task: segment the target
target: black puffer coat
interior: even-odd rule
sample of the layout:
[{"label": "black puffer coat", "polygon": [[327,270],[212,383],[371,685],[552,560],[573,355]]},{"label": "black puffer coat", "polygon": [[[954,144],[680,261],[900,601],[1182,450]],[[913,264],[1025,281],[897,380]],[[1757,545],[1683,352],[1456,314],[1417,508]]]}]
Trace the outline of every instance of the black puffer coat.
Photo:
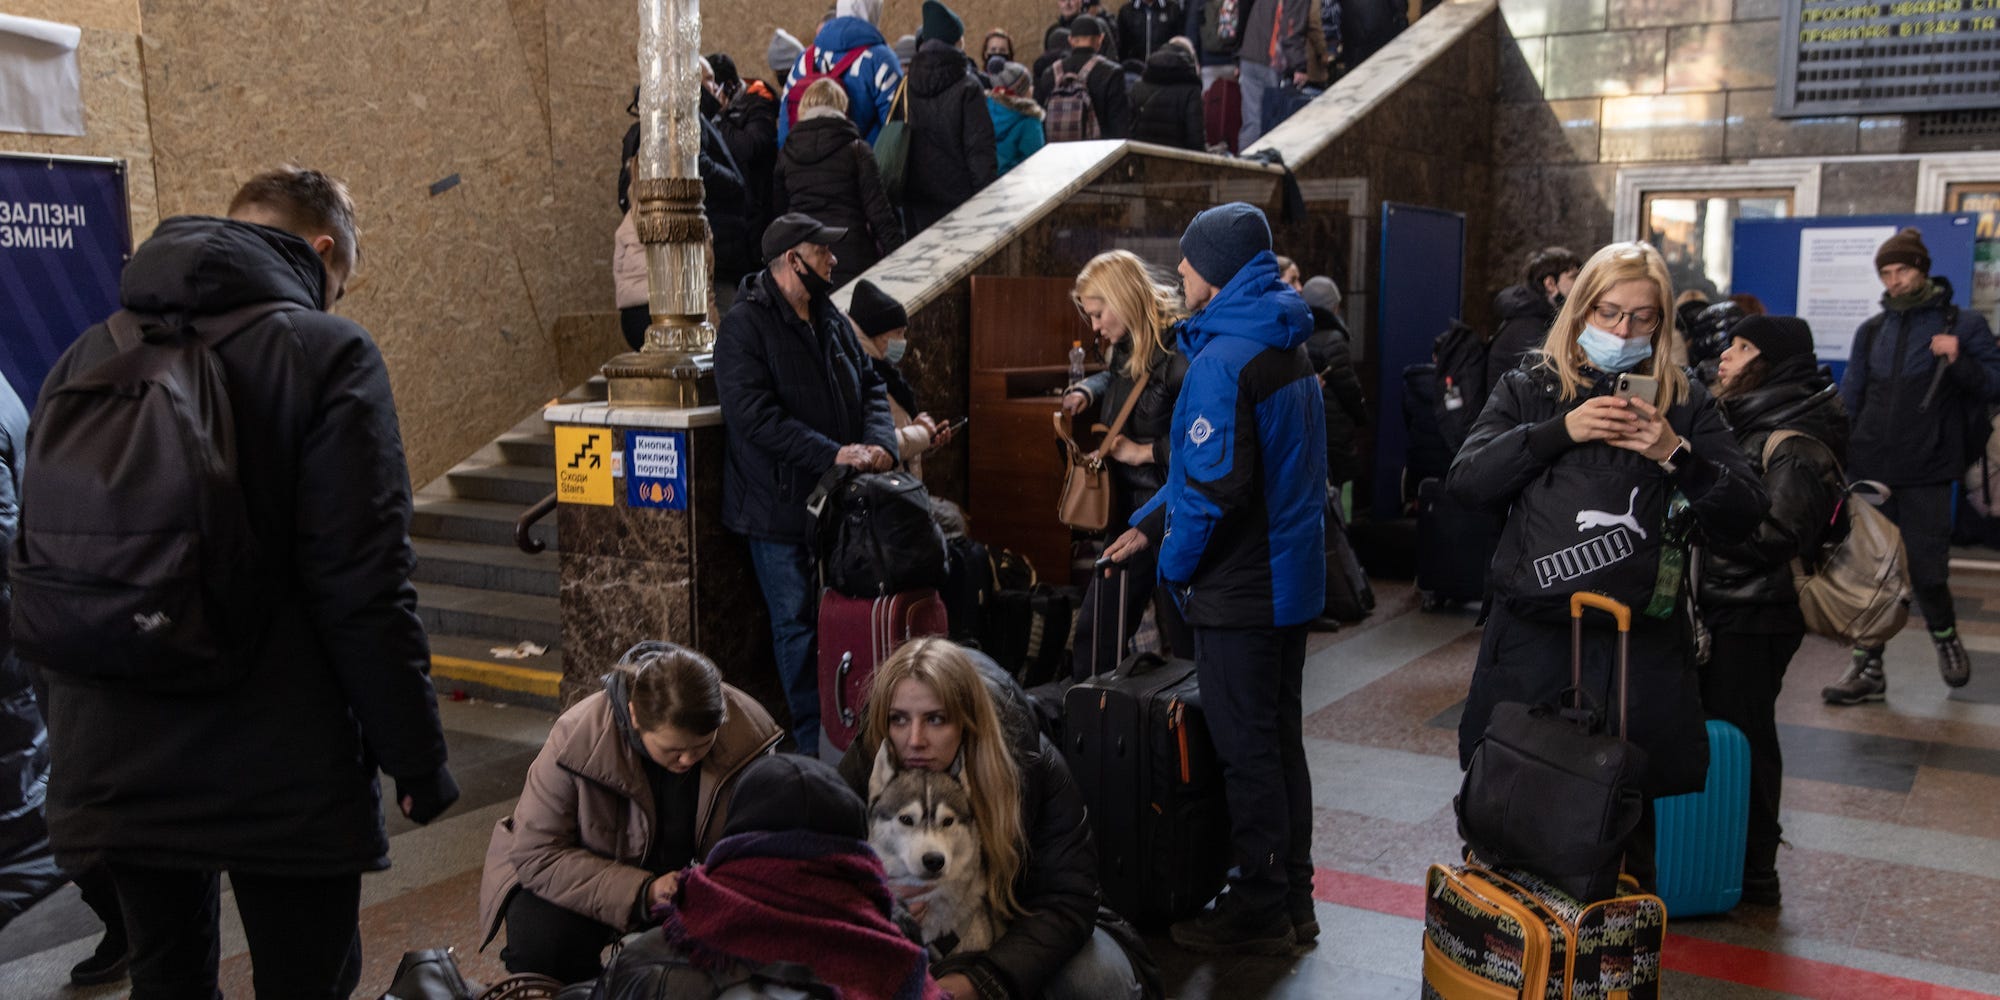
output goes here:
[{"label": "black puffer coat", "polygon": [[1541,348],[1557,312],[1547,297],[1522,283],[1502,289],[1494,299],[1494,312],[1499,322],[1488,349],[1487,380],[1495,385],[1505,372],[1517,368],[1530,353]]},{"label": "black puffer coat", "polygon": [[[758,243],[762,229],[754,227],[753,210],[748,186],[722,133],[709,118],[697,116],[703,137],[698,160],[698,173],[704,187],[703,209],[711,227],[715,260],[714,282],[733,284],[758,266]],[[633,176],[630,165],[641,144],[640,126],[635,122],[623,138],[620,182],[620,210],[630,208],[629,186]]]},{"label": "black puffer coat", "polygon": [[1354,480],[1359,475],[1358,429],[1368,423],[1363,390],[1353,365],[1348,331],[1340,317],[1319,308],[1312,308],[1315,332],[1305,345],[1309,359],[1322,382],[1328,457],[1328,482],[1338,484]]},{"label": "black puffer coat", "polygon": [[[267,315],[216,348],[235,410],[240,475],[250,523],[274,582],[266,633],[249,675],[234,689],[179,697],[79,684],[46,669],[52,756],[49,817],[58,859],[75,872],[102,858],[166,868],[215,868],[287,876],[326,876],[386,868],[389,864],[376,767],[404,784],[441,781],[447,752],[428,673],[429,653],[412,586],[411,497],[388,371],[369,333],[348,319],[322,312],[324,273],[321,261],[304,239],[272,228],[206,216],[166,219],[124,268],[120,296],[126,309],[154,314],[220,315],[258,302],[285,301],[301,309]],[[116,347],[101,323],[86,331],[58,363],[45,384],[58,385],[110,356]]]},{"label": "black puffer coat", "polygon": [[914,235],[976,194],[997,176],[996,139],[984,92],[965,53],[938,40],[925,41],[908,68],[907,98],[910,139],[904,203],[909,231]]},{"label": "black puffer coat", "polygon": [[904,241],[903,227],[883,188],[876,159],[850,119],[839,115],[802,117],[792,131],[780,155],[773,181],[773,206],[776,214],[799,211],[829,226],[846,228],[847,234],[832,246],[837,259],[832,278],[836,287],[861,274]]},{"label": "black puffer coat", "polygon": [[850,322],[825,297],[813,300],[811,324],[798,318],[767,269],[745,279],[732,309],[723,317],[714,352],[714,373],[726,434],[723,525],[732,532],[766,540],[805,544],[814,537],[814,522],[805,505],[822,475],[833,465],[839,449],[846,444],[874,444],[897,456],[898,444],[886,390],[859,345]]},{"label": "black puffer coat", "polygon": [[[1698,686],[1682,607],[1674,606],[1663,619],[1642,613],[1657,576],[1668,495],[1676,489],[1688,498],[1692,539],[1706,545],[1738,543],[1751,534],[1769,501],[1712,398],[1697,384],[1665,417],[1694,453],[1679,472],[1671,474],[1640,454],[1599,442],[1572,444],[1563,417],[1590,396],[1609,394],[1612,381],[1603,375],[1575,399],[1563,402],[1555,374],[1536,367],[1503,374],[1451,468],[1446,486],[1461,503],[1510,515],[1493,562],[1494,612],[1486,630],[1459,729],[1462,765],[1483,736],[1493,708],[1498,702],[1549,703],[1570,683],[1567,596],[1572,591],[1610,589],[1633,607],[1630,738],[1648,754],[1647,789],[1654,796],[1700,789],[1706,769],[1707,750]],[[1610,696],[1612,632],[1594,625],[1586,628],[1584,684],[1602,700]],[[1637,581],[1641,594],[1624,592]]]},{"label": "black puffer coat", "polygon": [[1147,59],[1145,70],[1139,82],[1129,91],[1132,110],[1131,139],[1184,149],[1201,150],[1206,147],[1206,141],[1200,73],[1192,54],[1177,46],[1169,45],[1160,49]]},{"label": "black puffer coat", "polygon": [[1152,0],[1143,4],[1137,0],[1128,0],[1116,15],[1114,36],[1106,41],[1116,41],[1120,61],[1147,60],[1173,37],[1181,33],[1185,20],[1184,6],[1176,0]]},{"label": "black puffer coat", "polygon": [[[985,953],[953,957],[933,965],[931,974],[940,978],[953,973],[965,974],[975,985],[979,1000],[1024,1000],[1042,995],[1048,980],[1084,947],[1094,933],[1098,910],[1097,858],[1083,799],[1058,749],[1040,732],[1025,694],[1013,678],[982,653],[967,651],[980,668],[1009,741],[1021,781],[1022,828],[1029,842],[1013,890],[1023,909]],[[838,767],[851,786],[866,799],[876,748],[856,738]]]},{"label": "black puffer coat", "polygon": [[[1747,540],[1731,545],[1713,545],[1704,550],[1699,599],[1705,622],[1714,630],[1803,632],[1790,562],[1803,553],[1816,552],[1825,541],[1845,484],[1835,456],[1846,453],[1849,422],[1836,385],[1812,367],[1809,356],[1795,356],[1774,371],[1764,385],[1743,394],[1718,401],[1751,466],[1761,477],[1770,500],[1770,510]],[[1770,436],[1782,428],[1814,437],[1818,443],[1793,438],[1781,443],[1767,467],[1763,455]]]},{"label": "black puffer coat", "polygon": [[747,192],[752,233],[760,235],[776,213],[771,208],[773,177],[778,158],[777,124],[778,105],[762,81],[752,81],[715,117],[715,124],[727,145],[743,177]]},{"label": "black puffer coat", "polygon": [[[1977,413],[1983,423],[1984,406],[2000,392],[2000,347],[1982,314],[1971,308],[1957,307],[1954,325],[1947,331],[1945,323],[1953,293],[1946,279],[1932,278],[1931,296],[1920,304],[1903,310],[1886,308],[1858,329],[1840,387],[1852,419],[1851,452],[1847,457],[1848,471],[1853,478],[1879,480],[1891,486],[1941,484],[1962,477],[1968,461],[1964,446],[1968,415]],[[1933,380],[1939,359],[1929,351],[1932,337],[1942,333],[1954,333],[1960,342],[1957,360],[1947,366],[1929,413],[1918,409]]]}]

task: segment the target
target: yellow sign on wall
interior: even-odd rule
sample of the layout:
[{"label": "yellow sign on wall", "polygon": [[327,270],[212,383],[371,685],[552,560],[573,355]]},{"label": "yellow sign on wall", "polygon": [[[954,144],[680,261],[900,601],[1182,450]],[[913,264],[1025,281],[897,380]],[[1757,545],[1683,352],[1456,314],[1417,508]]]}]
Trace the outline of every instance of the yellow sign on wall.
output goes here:
[{"label": "yellow sign on wall", "polygon": [[614,504],[612,460],[614,433],[610,428],[555,427],[555,456],[558,502],[565,503],[610,506]]}]

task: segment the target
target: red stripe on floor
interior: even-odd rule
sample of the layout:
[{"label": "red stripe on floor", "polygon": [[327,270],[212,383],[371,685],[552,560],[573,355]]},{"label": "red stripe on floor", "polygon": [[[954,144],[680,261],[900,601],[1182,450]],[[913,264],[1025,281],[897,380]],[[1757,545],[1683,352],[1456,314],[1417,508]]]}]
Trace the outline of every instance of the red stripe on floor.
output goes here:
[{"label": "red stripe on floor", "polygon": [[[1668,970],[1821,1000],[1991,1000],[1989,995],[1851,968],[1820,961],[1669,933],[1662,959]],[[1315,898],[1325,902],[1420,921],[1424,918],[1424,887],[1320,867],[1315,874]]]}]

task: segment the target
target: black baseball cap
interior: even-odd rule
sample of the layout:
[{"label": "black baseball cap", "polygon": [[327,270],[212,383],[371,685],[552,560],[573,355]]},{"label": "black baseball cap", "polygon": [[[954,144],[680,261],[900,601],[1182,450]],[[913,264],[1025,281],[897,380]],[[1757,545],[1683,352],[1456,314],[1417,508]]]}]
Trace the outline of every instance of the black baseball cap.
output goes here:
[{"label": "black baseball cap", "polygon": [[846,228],[827,226],[803,213],[788,213],[775,219],[765,230],[761,239],[762,260],[768,264],[802,243],[830,245],[842,239],[848,233]]}]

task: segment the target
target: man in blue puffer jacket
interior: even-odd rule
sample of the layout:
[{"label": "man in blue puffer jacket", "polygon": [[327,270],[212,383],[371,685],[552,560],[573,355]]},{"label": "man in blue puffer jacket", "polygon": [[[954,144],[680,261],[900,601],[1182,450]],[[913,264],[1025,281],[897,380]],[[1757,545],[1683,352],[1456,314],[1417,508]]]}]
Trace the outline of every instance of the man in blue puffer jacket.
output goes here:
[{"label": "man in blue puffer jacket", "polygon": [[1303,346],[1314,330],[1308,305],[1281,280],[1268,222],[1256,207],[1234,202],[1198,214],[1182,238],[1184,294],[1194,314],[1180,326],[1180,344],[1190,364],[1175,408],[1167,482],[1106,554],[1116,562],[1157,542],[1160,579],[1179,602],[1195,634],[1195,660],[1210,728],[1224,769],[1234,868],[1227,890],[1211,911],[1172,927],[1174,941],[1196,951],[1286,954],[1318,934],[1312,903],[1311,790],[1302,736],[1302,680],[1307,624],[1324,606],[1325,437],[1321,388]]},{"label": "man in blue puffer jacket", "polygon": [[[883,0],[837,0],[836,17],[822,25],[810,48],[800,54],[784,84],[787,92],[809,73],[831,72],[847,54],[858,48],[865,50],[848,69],[841,81],[849,95],[849,117],[872,147],[883,124],[889,120],[892,102],[903,78],[903,66],[874,23],[880,16]],[[792,123],[781,102],[778,139],[781,146],[786,142]]]},{"label": "man in blue puffer jacket", "polygon": [[[1905,544],[1915,598],[1931,633],[1942,678],[1951,687],[1964,686],[1970,679],[1970,659],[1957,633],[1948,570],[1954,482],[1969,465],[1966,431],[1985,422],[1986,404],[2000,395],[2000,348],[1982,315],[1973,309],[1954,306],[1948,281],[1929,275],[1931,260],[1918,229],[1906,227],[1881,245],[1874,262],[1884,287],[1883,310],[1857,330],[1840,392],[1853,420],[1846,470],[1850,479],[1878,480],[1893,488],[1881,510],[1899,525]],[[1821,692],[1827,704],[1846,705],[1884,698],[1883,649],[1857,648],[1845,675]]]}]

